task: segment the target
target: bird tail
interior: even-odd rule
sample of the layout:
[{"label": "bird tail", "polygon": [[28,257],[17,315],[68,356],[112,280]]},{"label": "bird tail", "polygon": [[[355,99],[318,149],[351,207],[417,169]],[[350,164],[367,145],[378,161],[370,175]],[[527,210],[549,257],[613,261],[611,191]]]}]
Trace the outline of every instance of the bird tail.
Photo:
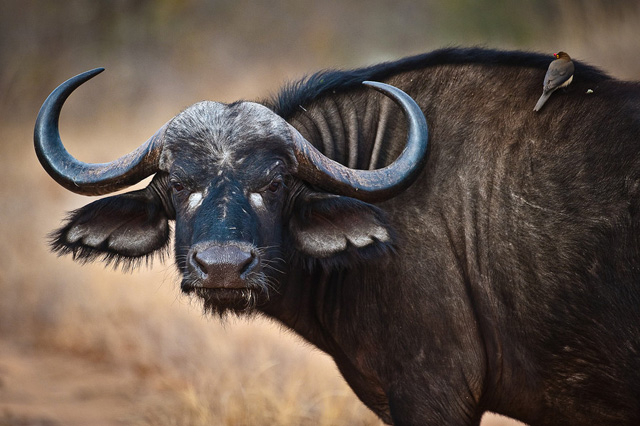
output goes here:
[{"label": "bird tail", "polygon": [[538,111],[542,108],[545,103],[549,98],[551,94],[551,92],[546,92],[542,94],[534,108],[534,111]]}]

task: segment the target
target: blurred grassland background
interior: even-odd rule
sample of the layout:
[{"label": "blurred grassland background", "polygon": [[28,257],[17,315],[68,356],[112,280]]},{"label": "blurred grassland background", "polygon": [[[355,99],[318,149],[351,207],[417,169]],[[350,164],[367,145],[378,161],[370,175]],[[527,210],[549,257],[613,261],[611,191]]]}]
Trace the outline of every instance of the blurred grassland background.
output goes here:
[{"label": "blurred grassland background", "polygon": [[[32,128],[39,106],[53,88],[68,77],[101,65],[108,71],[75,92],[65,106],[61,122],[62,137],[71,153],[86,161],[103,163],[133,149],[182,108],[203,99],[223,101],[264,98],[277,91],[281,84],[324,68],[352,68],[452,45],[481,45],[548,52],[563,50],[622,79],[640,80],[640,2],[624,0],[452,0],[448,1],[372,0],[331,1],[77,0],[60,1],[4,0],[0,2],[0,157],[2,176],[0,211],[0,425],[269,425],[376,425],[380,422],[360,403],[340,377],[330,359],[280,328],[261,319],[220,321],[203,316],[197,302],[179,295],[179,278],[170,260],[127,274],[94,265],[79,266],[67,258],[58,259],[46,248],[46,234],[58,225],[66,212],[92,201],[59,188],[40,167],[32,149]],[[508,420],[491,417],[483,425],[511,424]]]}]

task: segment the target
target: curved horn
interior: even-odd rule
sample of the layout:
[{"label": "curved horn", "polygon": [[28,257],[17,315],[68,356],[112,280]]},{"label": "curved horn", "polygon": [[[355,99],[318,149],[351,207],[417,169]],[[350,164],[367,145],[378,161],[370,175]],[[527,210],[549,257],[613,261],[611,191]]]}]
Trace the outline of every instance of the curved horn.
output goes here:
[{"label": "curved horn", "polygon": [[391,164],[383,168],[374,170],[359,170],[349,168],[323,155],[294,128],[290,126],[293,135],[295,155],[299,163],[298,175],[305,180],[326,190],[370,202],[383,201],[393,197],[413,183],[425,165],[428,140],[428,129],[425,117],[421,109],[411,97],[398,88],[384,83],[366,81],[362,83],[375,89],[388,96],[401,107],[408,122],[408,137],[406,146],[398,158]]},{"label": "curved horn", "polygon": [[63,104],[70,94],[79,86],[103,71],[102,67],[78,75],[66,81],[56,88],[43,103],[36,121],[34,133],[34,140],[36,153],[42,165],[52,178],[68,190],[85,195],[99,195],[113,192],[136,183],[157,171],[165,125],[145,143],[132,152],[123,156],[116,160],[108,163],[94,164],[81,162],[69,154],[62,143],[59,132],[59,117]]}]

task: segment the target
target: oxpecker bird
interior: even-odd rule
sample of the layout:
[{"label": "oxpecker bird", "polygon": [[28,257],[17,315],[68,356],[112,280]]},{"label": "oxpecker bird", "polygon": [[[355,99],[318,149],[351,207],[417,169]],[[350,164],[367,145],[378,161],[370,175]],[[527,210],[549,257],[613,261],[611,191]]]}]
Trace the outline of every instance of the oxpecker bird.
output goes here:
[{"label": "oxpecker bird", "polygon": [[550,64],[544,79],[543,88],[543,93],[534,108],[534,111],[539,111],[554,91],[562,87],[566,87],[572,82],[574,70],[574,65],[569,55],[564,52],[559,52],[554,54],[555,60]]}]

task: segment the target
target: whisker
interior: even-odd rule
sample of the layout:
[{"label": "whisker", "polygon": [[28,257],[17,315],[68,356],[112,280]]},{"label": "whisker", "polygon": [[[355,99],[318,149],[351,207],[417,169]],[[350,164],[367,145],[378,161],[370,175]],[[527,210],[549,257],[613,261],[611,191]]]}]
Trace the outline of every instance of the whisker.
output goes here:
[{"label": "whisker", "polygon": [[284,271],[273,266],[268,264],[267,264],[263,266],[265,269],[269,269],[277,272],[281,274],[284,274]]}]

